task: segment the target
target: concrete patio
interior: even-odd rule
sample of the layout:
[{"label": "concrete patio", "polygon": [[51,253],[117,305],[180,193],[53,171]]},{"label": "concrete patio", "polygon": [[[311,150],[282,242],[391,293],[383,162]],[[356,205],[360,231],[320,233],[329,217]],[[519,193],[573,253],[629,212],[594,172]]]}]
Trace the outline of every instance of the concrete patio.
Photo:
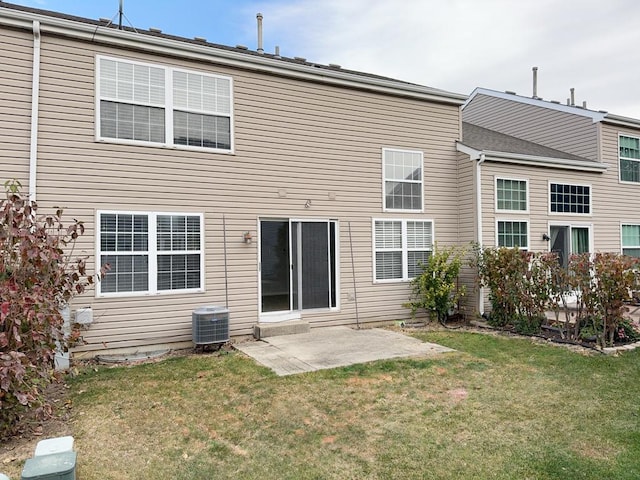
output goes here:
[{"label": "concrete patio", "polygon": [[256,341],[252,341],[236,344],[235,348],[253,358],[256,362],[273,370],[277,375],[282,376],[333,368],[386,359],[416,357],[425,357],[453,351],[453,349],[422,341],[401,333],[378,328],[357,330],[342,326],[313,329],[308,333],[269,337]]}]

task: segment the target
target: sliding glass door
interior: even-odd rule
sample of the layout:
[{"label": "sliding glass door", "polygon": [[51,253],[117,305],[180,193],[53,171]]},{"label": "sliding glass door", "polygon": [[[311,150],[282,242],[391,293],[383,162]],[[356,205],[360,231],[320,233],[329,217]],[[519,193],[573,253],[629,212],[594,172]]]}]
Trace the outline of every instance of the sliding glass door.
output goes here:
[{"label": "sliding glass door", "polygon": [[558,260],[564,268],[568,267],[569,258],[571,254],[589,253],[590,249],[590,228],[586,226],[556,225],[550,225],[550,251],[558,255]]},{"label": "sliding glass door", "polygon": [[[311,220],[273,219],[260,221],[260,282],[261,314],[271,314],[275,320],[279,313],[298,313],[303,310],[314,309],[327,309],[336,307],[337,302],[336,247],[337,222],[330,220],[325,221]],[[284,315],[289,319],[293,315]]]}]

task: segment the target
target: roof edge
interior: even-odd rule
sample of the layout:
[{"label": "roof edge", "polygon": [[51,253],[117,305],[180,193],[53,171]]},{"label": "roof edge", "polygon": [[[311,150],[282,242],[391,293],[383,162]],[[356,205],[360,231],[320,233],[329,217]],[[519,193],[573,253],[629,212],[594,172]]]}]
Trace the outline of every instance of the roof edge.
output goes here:
[{"label": "roof edge", "polygon": [[601,122],[608,116],[607,112],[602,112],[586,109],[579,106],[571,106],[558,103],[554,103],[543,99],[527,97],[511,93],[502,92],[485,88],[477,87],[470,95],[462,107],[463,110],[477,95],[484,95],[539,107],[558,111],[584,117],[591,118],[594,123]]},{"label": "roof edge", "polygon": [[477,160],[484,156],[484,161],[491,161],[495,162],[517,164],[529,166],[538,166],[569,170],[577,170],[581,171],[602,173],[608,170],[609,166],[607,164],[594,162],[560,158],[547,157],[512,153],[484,150],[478,150],[463,143],[464,142],[458,141],[455,146],[458,151],[469,155],[472,160]]},{"label": "roof edge", "polygon": [[615,125],[620,126],[636,128],[640,128],[640,120],[629,117],[619,116],[620,115],[607,114],[603,121],[606,123]]},{"label": "roof edge", "polygon": [[449,92],[425,86],[407,83],[397,80],[360,76],[354,73],[326,68],[321,69],[311,64],[286,63],[276,59],[218,48],[214,45],[205,43],[201,45],[170,38],[165,38],[102,26],[91,19],[87,19],[90,23],[84,23],[74,20],[47,15],[40,10],[26,11],[0,8],[0,25],[31,30],[34,19],[40,22],[41,32],[61,35],[92,42],[101,42],[120,47],[139,49],[159,54],[180,55],[190,59],[213,62],[218,64],[333,85],[362,89],[399,96],[450,104],[460,106],[466,101],[468,95]]}]

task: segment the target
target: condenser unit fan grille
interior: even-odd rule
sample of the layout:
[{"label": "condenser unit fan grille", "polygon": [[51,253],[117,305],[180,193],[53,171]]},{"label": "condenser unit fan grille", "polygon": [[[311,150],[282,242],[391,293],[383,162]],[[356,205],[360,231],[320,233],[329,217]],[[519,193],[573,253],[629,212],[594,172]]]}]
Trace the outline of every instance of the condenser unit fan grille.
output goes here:
[{"label": "condenser unit fan grille", "polygon": [[221,307],[200,307],[193,311],[192,318],[193,342],[197,345],[206,345],[220,343],[226,343],[229,339],[229,313],[228,309]]}]

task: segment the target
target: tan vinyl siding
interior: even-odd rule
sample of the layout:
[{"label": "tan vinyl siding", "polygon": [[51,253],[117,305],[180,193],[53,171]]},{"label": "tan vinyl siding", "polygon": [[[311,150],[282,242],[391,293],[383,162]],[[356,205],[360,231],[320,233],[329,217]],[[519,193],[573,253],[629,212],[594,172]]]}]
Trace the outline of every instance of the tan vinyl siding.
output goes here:
[{"label": "tan vinyl siding", "polygon": [[26,192],[28,188],[29,172],[29,150],[30,140],[32,65],[33,57],[33,37],[27,32],[7,29],[3,31],[0,43],[0,83],[2,87],[2,101],[0,101],[0,130],[2,134],[0,138],[0,187],[8,180],[15,179],[20,181]]},{"label": "tan vinyl siding", "polygon": [[458,240],[461,245],[468,250],[465,264],[461,272],[460,279],[461,284],[466,286],[466,295],[462,304],[467,315],[472,318],[477,312],[477,271],[467,266],[473,255],[473,244],[477,241],[476,222],[476,191],[475,174],[477,161],[469,159],[468,155],[458,153],[458,201],[459,217]]},{"label": "tan vinyl siding", "polygon": [[[407,283],[373,283],[372,218],[421,218],[434,220],[435,239],[442,244],[455,243],[458,237],[456,160],[455,139],[459,138],[459,111],[458,107],[311,83],[211,65],[112,49],[99,45],[82,45],[61,37],[44,36],[42,46],[41,124],[38,192],[41,209],[59,205],[67,207],[66,216],[86,221],[87,231],[78,248],[93,258],[96,210],[197,212],[204,213],[206,278],[204,294],[167,294],[120,298],[96,298],[87,294],[75,302],[73,307],[92,306],[95,322],[84,334],[87,344],[78,348],[79,353],[167,344],[191,340],[191,311],[199,305],[225,305],[223,214],[226,220],[228,292],[232,334],[248,334],[258,318],[258,218],[336,219],[339,223],[339,310],[301,314],[315,326],[356,323],[349,223],[351,227],[360,322],[389,321],[408,317],[408,311],[401,307],[409,292]],[[95,142],[95,53],[234,77],[234,154]],[[382,147],[421,150],[424,154],[425,211],[417,214],[382,213]],[[247,245],[242,240],[243,231],[251,231],[255,242]],[[311,199],[311,208],[303,206]]]},{"label": "tan vinyl siding", "polygon": [[601,187],[599,196],[604,197],[607,201],[599,202],[598,206],[597,215],[606,221],[607,228],[602,233],[603,241],[608,246],[607,250],[621,252],[620,223],[640,224],[640,183],[636,184],[623,183],[619,182],[619,150],[618,141],[619,135],[625,135],[633,137],[640,137],[640,129],[625,128],[606,124],[602,124],[601,133],[603,156],[603,163],[610,165],[607,174],[607,183]]},{"label": "tan vinyl siding", "polygon": [[597,125],[590,118],[542,107],[479,94],[465,107],[463,115],[464,121],[519,138],[595,161],[598,160]]},{"label": "tan vinyl siding", "polygon": [[[495,245],[495,218],[521,219],[530,221],[530,251],[548,251],[550,245],[542,239],[542,233],[548,233],[549,225],[562,223],[578,225],[592,225],[592,230],[594,251],[621,253],[620,234],[620,222],[640,222],[640,186],[619,184],[616,162],[618,158],[610,153],[617,151],[617,130],[606,127],[603,135],[608,158],[604,161],[611,166],[606,173],[590,173],[544,168],[531,168],[523,166],[488,163],[483,164],[483,195],[484,239],[485,245]],[[592,215],[549,214],[549,181],[559,183],[591,185]],[[530,214],[504,214],[495,212],[493,183],[494,175],[505,177],[525,178],[529,179]]]}]

